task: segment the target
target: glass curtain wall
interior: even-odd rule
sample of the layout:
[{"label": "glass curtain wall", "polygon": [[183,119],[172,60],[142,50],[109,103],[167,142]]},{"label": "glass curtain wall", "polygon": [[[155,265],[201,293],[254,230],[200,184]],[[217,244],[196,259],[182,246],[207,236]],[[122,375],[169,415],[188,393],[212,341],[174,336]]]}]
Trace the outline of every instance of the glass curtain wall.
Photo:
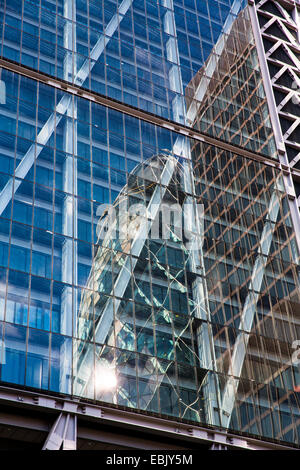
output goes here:
[{"label": "glass curtain wall", "polygon": [[[294,389],[300,382],[298,367],[292,362],[293,342],[299,338],[299,256],[281,172],[276,167],[240,156],[241,147],[274,160],[278,159],[247,9],[241,1],[124,0],[116,2],[1,0],[2,54],[8,65],[0,70],[0,81],[6,88],[0,107],[0,285],[1,382],[70,395],[238,431],[299,444],[299,398]],[[9,70],[13,62],[143,110],[197,130],[217,139],[211,145],[197,137],[193,139],[135,117],[130,113],[122,113]],[[236,151],[224,150],[223,142],[235,144]]]}]

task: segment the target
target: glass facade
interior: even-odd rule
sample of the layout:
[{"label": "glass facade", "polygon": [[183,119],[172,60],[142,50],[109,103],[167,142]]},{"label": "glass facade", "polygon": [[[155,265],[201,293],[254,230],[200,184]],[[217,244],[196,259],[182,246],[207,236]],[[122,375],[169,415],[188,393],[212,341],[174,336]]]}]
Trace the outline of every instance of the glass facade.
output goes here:
[{"label": "glass facade", "polygon": [[198,1],[191,0],[181,1],[166,0],[157,2],[152,0],[94,1],[43,1],[1,0],[2,47],[1,56],[39,71],[67,81],[171,120],[188,123],[184,110],[185,106],[185,89],[212,52],[217,57],[220,52],[212,49],[222,35],[227,35],[237,15],[247,1],[238,0]]},{"label": "glass facade", "polygon": [[215,47],[217,53],[211,53],[205,64],[197,73],[186,88],[187,115],[189,124],[200,131],[247,149],[277,159],[277,154],[262,77],[260,72],[258,56],[251,26],[248,10],[246,9],[238,15],[232,24],[229,34],[221,36]]},{"label": "glass facade", "polygon": [[[234,0],[151,0],[95,1],[77,0],[36,1],[1,0],[1,58],[7,61],[0,70],[0,80],[6,96],[0,100],[0,381],[121,406],[283,441],[300,444],[299,398],[295,388],[300,382],[298,366],[293,361],[293,342],[300,338],[299,253],[282,171],[277,165],[278,156],[246,2]],[[84,98],[30,76],[31,70],[93,92]],[[92,99],[92,93],[107,97],[107,107]],[[152,114],[165,119],[165,126],[150,123]],[[115,110],[114,99],[128,106],[125,113]],[[137,109],[149,112],[149,120],[137,117]],[[11,71],[15,62],[22,66],[23,74]],[[173,121],[182,127],[176,132],[170,128]],[[196,132],[193,138],[184,133],[184,128]],[[252,151],[253,159],[244,156],[242,150]]]}]

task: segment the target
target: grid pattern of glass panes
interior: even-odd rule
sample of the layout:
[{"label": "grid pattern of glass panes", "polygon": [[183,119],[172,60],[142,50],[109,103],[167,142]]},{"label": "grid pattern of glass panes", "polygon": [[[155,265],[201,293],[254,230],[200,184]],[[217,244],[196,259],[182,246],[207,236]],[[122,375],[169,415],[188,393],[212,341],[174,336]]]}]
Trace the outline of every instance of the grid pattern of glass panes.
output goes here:
[{"label": "grid pattern of glass panes", "polygon": [[[298,369],[291,363],[293,341],[299,333],[299,257],[281,172],[275,168],[240,156],[238,145],[235,153],[192,139],[50,86],[2,68],[0,78],[7,94],[0,107],[0,382],[57,392],[251,433],[259,436],[299,443],[299,403],[294,388],[300,381]],[[221,139],[276,158],[273,135],[248,18],[239,1],[184,0],[101,2],[71,1],[43,2],[2,0],[1,4],[2,38],[2,57],[172,120],[194,127]],[[196,204],[204,205],[203,224],[196,246],[189,247],[187,234],[178,233],[180,216],[170,215],[168,237],[146,237],[143,243],[119,235],[129,225],[136,234],[145,220],[134,216],[109,227],[101,239],[98,231],[108,216],[103,207],[112,204],[117,214],[138,203],[149,211],[148,224],[157,219],[157,236],[162,234],[164,221],[154,212],[164,205],[175,206],[177,211],[192,210],[186,225],[197,226]],[[238,118],[247,125],[241,139],[236,129]],[[237,92],[242,73],[245,89]],[[103,390],[103,376],[111,388]],[[228,51],[233,42],[236,46],[234,55]],[[199,84],[207,84],[201,97]]]},{"label": "grid pattern of glass panes", "polygon": [[198,130],[239,146],[270,157],[277,158],[277,153],[262,78],[260,71],[258,57],[253,36],[248,10],[242,11],[234,22],[230,32],[219,49],[220,55],[216,58],[214,54],[210,56],[206,63],[197,73],[186,89],[187,113],[191,125]]},{"label": "grid pattern of glass panes", "polygon": [[219,52],[214,51],[214,46],[223,34],[228,34],[239,12],[246,3],[244,0],[203,0],[199,1],[189,0],[132,0],[114,1],[56,0],[39,2],[26,0],[0,0],[0,15],[2,34],[1,56],[26,66],[94,91],[169,119],[189,124],[185,114],[185,89],[212,53],[217,59]]}]

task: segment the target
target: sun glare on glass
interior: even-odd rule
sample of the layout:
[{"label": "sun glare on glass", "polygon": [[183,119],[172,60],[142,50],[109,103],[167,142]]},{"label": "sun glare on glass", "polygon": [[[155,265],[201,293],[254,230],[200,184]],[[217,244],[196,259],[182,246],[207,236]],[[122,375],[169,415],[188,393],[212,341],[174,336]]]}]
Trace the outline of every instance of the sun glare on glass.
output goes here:
[{"label": "sun glare on glass", "polygon": [[115,369],[104,366],[99,366],[96,371],[95,381],[96,389],[99,391],[110,391],[115,389],[117,385],[117,379]]}]

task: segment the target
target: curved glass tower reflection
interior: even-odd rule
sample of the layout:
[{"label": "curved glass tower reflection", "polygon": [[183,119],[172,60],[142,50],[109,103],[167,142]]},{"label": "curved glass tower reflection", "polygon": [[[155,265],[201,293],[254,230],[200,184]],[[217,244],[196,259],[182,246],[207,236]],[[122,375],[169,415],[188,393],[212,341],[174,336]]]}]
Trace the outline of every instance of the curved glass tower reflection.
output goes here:
[{"label": "curved glass tower reflection", "polygon": [[[129,175],[127,184],[121,191],[114,204],[99,221],[98,231],[99,239],[93,267],[79,307],[78,334],[84,341],[79,343],[77,353],[77,373],[75,377],[77,394],[91,396],[145,410],[171,414],[201,421],[204,414],[204,403],[200,408],[201,384],[207,371],[197,365],[198,352],[197,335],[192,333],[198,329],[197,320],[204,298],[200,299],[196,278],[200,266],[195,267],[195,257],[199,257],[201,234],[191,226],[193,212],[196,208],[195,194],[186,193],[186,180],[191,178],[189,162],[166,154],[159,154],[138,165]],[[99,373],[103,382],[113,373],[116,378],[110,391],[99,382]],[[93,340],[97,343],[95,357],[91,347]]]}]

